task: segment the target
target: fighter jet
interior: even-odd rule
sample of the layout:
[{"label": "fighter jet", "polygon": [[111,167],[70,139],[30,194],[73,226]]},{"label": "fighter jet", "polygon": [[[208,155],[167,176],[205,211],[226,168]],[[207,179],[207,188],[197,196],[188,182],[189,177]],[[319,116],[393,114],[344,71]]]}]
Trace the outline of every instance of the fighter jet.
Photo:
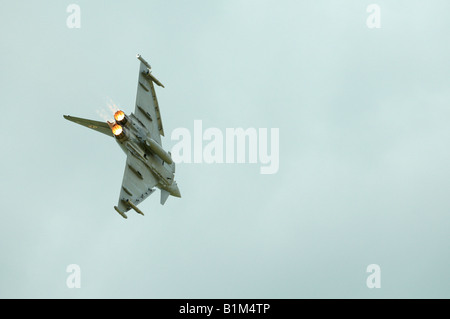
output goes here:
[{"label": "fighter jet", "polygon": [[104,122],[64,115],[65,119],[87,127],[104,134],[113,137],[127,156],[125,168],[118,204],[114,208],[123,218],[127,218],[126,212],[133,208],[138,214],[145,215],[137,206],[155,191],[155,186],[161,190],[161,206],[165,203],[169,195],[181,197],[178,186],[174,178],[175,166],[170,153],[165,151],[162,147],[161,138],[164,134],[160,111],[155,91],[154,84],[164,88],[151,72],[151,66],[138,53],[137,57],[140,62],[135,109],[134,113],[127,115],[119,109],[114,115],[115,122]]}]

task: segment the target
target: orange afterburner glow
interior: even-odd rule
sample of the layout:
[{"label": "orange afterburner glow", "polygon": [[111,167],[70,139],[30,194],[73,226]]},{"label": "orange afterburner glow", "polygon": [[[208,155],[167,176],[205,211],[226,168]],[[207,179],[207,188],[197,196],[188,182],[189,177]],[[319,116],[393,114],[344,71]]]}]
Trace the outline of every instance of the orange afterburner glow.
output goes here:
[{"label": "orange afterburner glow", "polygon": [[116,120],[118,122],[120,122],[124,120],[125,116],[124,112],[120,110],[118,111],[114,114],[115,121]]},{"label": "orange afterburner glow", "polygon": [[123,129],[120,125],[116,124],[112,127],[112,131],[115,136],[118,136],[122,134],[123,130]]}]

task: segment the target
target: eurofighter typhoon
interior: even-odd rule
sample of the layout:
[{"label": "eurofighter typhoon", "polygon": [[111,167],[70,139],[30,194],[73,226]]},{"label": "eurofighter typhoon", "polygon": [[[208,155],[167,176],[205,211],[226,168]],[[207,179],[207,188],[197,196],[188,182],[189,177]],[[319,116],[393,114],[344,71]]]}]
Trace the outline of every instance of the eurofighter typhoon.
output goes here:
[{"label": "eurofighter typhoon", "polygon": [[165,87],[151,74],[151,66],[141,56],[137,55],[140,62],[135,111],[129,115],[120,110],[114,114],[114,122],[103,122],[64,115],[65,119],[87,127],[104,134],[113,137],[127,156],[118,205],[113,207],[123,218],[127,218],[126,212],[133,208],[138,214],[145,215],[137,206],[155,191],[155,186],[161,190],[161,202],[163,206],[169,195],[181,197],[179,189],[174,179],[175,166],[170,153],[165,151],[162,147],[161,138],[164,134],[159,107],[154,87],[154,83],[161,87]]}]

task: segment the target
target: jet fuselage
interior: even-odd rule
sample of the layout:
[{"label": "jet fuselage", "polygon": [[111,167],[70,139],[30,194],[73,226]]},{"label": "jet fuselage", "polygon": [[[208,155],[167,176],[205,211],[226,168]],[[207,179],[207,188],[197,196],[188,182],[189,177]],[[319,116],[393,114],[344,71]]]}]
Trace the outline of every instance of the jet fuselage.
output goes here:
[{"label": "jet fuselage", "polygon": [[[121,111],[115,113],[115,123],[108,122],[113,132],[116,141],[124,152],[133,156],[147,166],[158,179],[158,183],[157,187],[164,189],[172,195],[176,197],[180,197],[180,192],[177,185],[174,181],[175,166],[170,155],[157,142],[153,140],[149,132],[141,121],[132,113],[128,116]],[[140,172],[133,171],[136,175]]]}]

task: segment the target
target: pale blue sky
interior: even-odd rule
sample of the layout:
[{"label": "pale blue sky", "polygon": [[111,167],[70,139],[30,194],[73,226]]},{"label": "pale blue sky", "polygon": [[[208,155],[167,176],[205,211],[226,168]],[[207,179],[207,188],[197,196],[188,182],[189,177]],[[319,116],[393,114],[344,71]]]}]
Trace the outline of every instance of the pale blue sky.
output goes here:
[{"label": "pale blue sky", "polygon": [[[0,6],[0,103],[3,112],[2,133],[2,175],[0,186],[3,202],[0,226],[0,297],[39,298],[129,298],[450,298],[450,232],[450,148],[449,1],[377,1],[381,9],[381,29],[368,29],[366,7],[374,1],[239,1],[1,1]],[[193,129],[194,120],[202,120],[204,128],[280,128],[280,168],[276,175],[260,175],[258,164],[178,164],[177,179],[183,198],[169,198],[165,206],[159,205],[159,191],[140,205],[146,217],[131,213],[125,221],[112,208],[117,203],[126,157],[112,139],[64,120],[62,114],[101,120],[99,114],[111,99],[127,113],[134,111],[138,67],[137,52],[151,63],[155,75],[166,87],[156,87],[166,134],[162,145],[171,149],[170,131],[180,127]],[[381,289],[370,289],[366,285],[366,266],[377,263],[381,268]],[[66,266],[77,263],[81,269],[81,289],[71,289],[66,286]],[[81,29],[68,29],[66,7],[73,2],[81,7]]]}]

